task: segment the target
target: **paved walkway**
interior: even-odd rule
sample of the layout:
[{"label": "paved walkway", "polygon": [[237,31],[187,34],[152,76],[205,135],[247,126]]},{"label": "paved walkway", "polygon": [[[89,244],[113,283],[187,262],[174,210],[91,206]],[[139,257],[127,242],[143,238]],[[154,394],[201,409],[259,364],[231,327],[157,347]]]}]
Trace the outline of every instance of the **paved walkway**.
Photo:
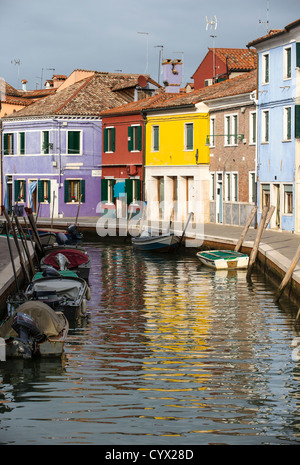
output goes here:
[{"label": "paved walkway", "polygon": [[[300,243],[300,235],[287,232],[279,232],[271,230],[265,230],[262,236],[259,251],[279,268],[284,275],[288,270]],[[186,237],[194,237],[196,232],[196,236],[200,240],[199,245],[202,240],[213,243],[220,246],[227,245],[234,247],[240,237],[243,230],[243,227],[228,226],[216,224],[205,224],[203,228],[195,228],[195,225],[189,225],[186,232]],[[0,237],[0,291],[7,286],[7,282],[13,280],[13,274],[6,237]],[[97,217],[78,217],[78,228],[83,230],[88,230],[96,233],[96,224],[99,218]],[[250,228],[243,242],[243,246],[252,248],[257,234],[257,229]],[[64,228],[74,223],[74,218],[64,218],[62,219],[55,219],[53,223],[53,228]],[[300,261],[299,260],[292,277],[300,286]],[[48,228],[51,224],[51,219],[43,220],[39,219],[38,225]],[[174,230],[178,235],[182,233],[183,225],[174,224]],[[11,241],[16,259],[18,263],[17,253],[12,239]]]}]

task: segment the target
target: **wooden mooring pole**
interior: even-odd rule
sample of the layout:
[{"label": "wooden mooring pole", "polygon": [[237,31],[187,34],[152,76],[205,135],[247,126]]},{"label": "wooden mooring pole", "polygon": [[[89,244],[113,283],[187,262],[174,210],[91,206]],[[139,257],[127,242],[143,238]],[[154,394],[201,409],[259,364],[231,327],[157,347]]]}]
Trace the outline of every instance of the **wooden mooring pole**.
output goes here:
[{"label": "wooden mooring pole", "polygon": [[252,210],[250,215],[249,218],[248,218],[243,231],[239,240],[235,247],[234,251],[238,252],[239,251],[246,236],[247,232],[254,217],[256,213],[258,207],[256,205]]},{"label": "wooden mooring pole", "polygon": [[276,294],[275,302],[278,302],[285,288],[288,283],[297,264],[300,258],[300,245],[299,245],[294,258],[292,261],[290,266],[285,276],[282,281],[278,290]]},{"label": "wooden mooring pole", "polygon": [[260,222],[258,229],[257,235],[255,240],[253,248],[250,255],[249,263],[247,273],[247,280],[250,279],[252,271],[256,258],[261,237],[264,230],[264,228],[269,208],[266,205],[263,209]]}]

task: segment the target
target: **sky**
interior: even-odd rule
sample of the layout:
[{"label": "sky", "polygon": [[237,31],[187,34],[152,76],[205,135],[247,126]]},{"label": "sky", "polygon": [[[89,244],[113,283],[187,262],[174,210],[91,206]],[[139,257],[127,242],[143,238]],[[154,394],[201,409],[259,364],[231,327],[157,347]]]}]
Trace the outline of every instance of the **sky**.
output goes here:
[{"label": "sky", "polygon": [[148,74],[162,85],[162,78],[160,72],[160,57],[171,59],[181,59],[183,63],[183,86],[188,83],[210,47],[245,48],[249,42],[266,34],[267,29],[282,29],[288,24],[300,18],[300,0],[216,0],[212,1],[202,0],[30,0],[0,0],[0,30],[1,36],[0,77],[17,89],[21,88],[21,79],[27,79],[27,89],[43,88],[46,79],[51,79],[53,74],[69,75],[75,69],[82,69],[99,71]]}]

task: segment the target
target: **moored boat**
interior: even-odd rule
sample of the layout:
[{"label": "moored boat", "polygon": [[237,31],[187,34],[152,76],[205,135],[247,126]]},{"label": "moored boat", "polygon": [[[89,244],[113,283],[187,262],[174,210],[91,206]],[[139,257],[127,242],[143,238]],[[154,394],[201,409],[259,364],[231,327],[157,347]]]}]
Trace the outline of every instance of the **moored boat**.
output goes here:
[{"label": "moored boat", "polygon": [[145,235],[141,234],[140,236],[136,237],[132,237],[132,244],[134,248],[140,250],[144,251],[167,252],[173,250],[178,247],[180,241],[180,237],[173,234],[165,234],[157,236],[153,236],[146,234]]},{"label": "moored boat", "polygon": [[211,268],[219,270],[220,269],[244,269],[248,267],[249,259],[249,255],[238,252],[227,250],[212,250],[210,251],[205,251],[197,252],[196,256],[197,256],[201,263]]},{"label": "moored boat", "polygon": [[5,320],[0,326],[0,336],[5,340],[5,354],[6,358],[15,358],[52,357],[61,357],[64,351],[64,345],[69,329],[69,324],[67,319],[62,312],[56,312],[43,302],[33,301],[26,301],[18,307],[16,311]]},{"label": "moored boat", "polygon": [[80,317],[86,316],[86,301],[90,299],[90,289],[86,281],[70,270],[58,271],[51,267],[48,267],[41,272],[37,272],[32,281],[23,292],[28,300],[37,300],[45,303],[50,306],[53,310],[62,312],[70,320],[75,320]]},{"label": "moored boat", "polygon": [[88,281],[91,265],[91,261],[88,255],[84,249],[79,249],[76,247],[65,246],[58,247],[49,248],[46,252],[46,255],[41,259],[40,264],[42,269],[49,266],[61,271],[68,269],[76,273],[79,277]]}]

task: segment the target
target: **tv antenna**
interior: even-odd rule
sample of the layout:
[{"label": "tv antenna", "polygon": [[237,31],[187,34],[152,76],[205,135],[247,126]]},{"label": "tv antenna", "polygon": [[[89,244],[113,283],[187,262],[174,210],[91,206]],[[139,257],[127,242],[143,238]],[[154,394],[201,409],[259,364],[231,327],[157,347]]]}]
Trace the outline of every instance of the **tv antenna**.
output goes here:
[{"label": "tv antenna", "polygon": [[267,17],[266,21],[259,20],[259,24],[266,24],[267,31],[266,31],[268,35],[269,33],[269,0],[267,0]]},{"label": "tv antenna", "polygon": [[17,84],[19,87],[20,77],[20,67],[21,63],[20,59],[13,59],[15,60],[11,60],[11,63],[17,66],[18,66],[18,80]]},{"label": "tv antenna", "polygon": [[209,19],[206,15],[206,20],[207,24],[206,26],[206,30],[211,29],[216,30],[217,28],[217,18],[215,15],[213,19]]},{"label": "tv antenna", "polygon": [[[217,26],[217,18],[215,15],[213,19],[209,19],[206,15],[206,23],[207,21],[206,30],[210,29],[215,30],[216,30]],[[213,84],[214,84],[216,80],[215,75],[215,67],[216,69],[215,62],[215,39],[217,36],[213,34],[210,36],[213,40]]]}]

